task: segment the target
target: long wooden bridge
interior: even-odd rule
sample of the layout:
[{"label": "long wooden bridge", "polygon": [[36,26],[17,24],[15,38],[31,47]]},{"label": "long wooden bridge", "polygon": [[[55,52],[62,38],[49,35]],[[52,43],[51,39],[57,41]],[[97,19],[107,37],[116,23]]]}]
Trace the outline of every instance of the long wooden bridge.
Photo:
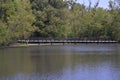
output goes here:
[{"label": "long wooden bridge", "polygon": [[75,44],[80,43],[117,43],[120,41],[112,40],[103,39],[105,40],[101,39],[25,39],[21,40],[18,40],[18,43],[29,43],[27,44],[31,43],[44,44],[51,43],[49,44],[56,43],[69,44],[73,44],[71,43]]}]

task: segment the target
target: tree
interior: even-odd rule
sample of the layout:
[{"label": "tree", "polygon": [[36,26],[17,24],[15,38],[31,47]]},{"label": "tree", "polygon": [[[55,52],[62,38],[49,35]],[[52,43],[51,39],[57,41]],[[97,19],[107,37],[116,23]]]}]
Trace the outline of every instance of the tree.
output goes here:
[{"label": "tree", "polygon": [[9,30],[7,26],[4,22],[0,21],[0,45],[4,45],[7,44],[10,38],[9,34]]},{"label": "tree", "polygon": [[70,38],[79,38],[81,34],[80,34],[83,28],[82,20],[83,16],[84,13],[85,15],[85,6],[78,3],[75,3],[72,7],[72,9],[70,10],[72,14],[72,18],[70,18],[70,22],[68,22],[72,24],[70,24],[71,26],[71,31]]},{"label": "tree", "polygon": [[29,37],[34,30],[34,27],[32,26],[34,21],[35,21],[34,14],[33,16],[32,12],[29,0],[16,0],[16,9],[17,9],[15,14],[10,16],[8,21],[9,27],[12,32],[15,32],[12,34],[12,38],[18,38],[16,39],[21,38],[25,38]]},{"label": "tree", "polygon": [[[35,27],[36,26],[38,27],[38,31],[34,33],[36,34],[34,35],[37,35],[37,37],[45,37],[49,38],[47,37],[54,38],[66,38],[69,33],[70,27],[68,26],[69,24],[68,25],[68,20],[70,20],[68,16],[70,16],[70,12],[67,6],[67,3],[61,0],[44,0],[46,1],[40,0],[34,0],[32,3],[33,14],[34,13],[36,17]],[[66,14],[67,13],[69,14]]]},{"label": "tree", "polygon": [[[1,32],[0,35],[1,39],[3,36],[3,38],[0,44],[4,43],[5,42],[9,43],[10,42],[14,40],[16,40],[20,38],[25,38],[29,37],[34,30],[34,27],[32,26],[34,21],[35,21],[34,14],[33,16],[31,6],[29,0],[1,0],[0,3],[1,4],[0,7],[0,28]],[[7,38],[8,36],[8,40]]]}]

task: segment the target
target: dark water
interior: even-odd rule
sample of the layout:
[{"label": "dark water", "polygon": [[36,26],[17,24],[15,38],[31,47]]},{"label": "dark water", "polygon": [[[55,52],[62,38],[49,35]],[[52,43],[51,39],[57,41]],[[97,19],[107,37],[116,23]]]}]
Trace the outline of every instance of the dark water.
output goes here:
[{"label": "dark water", "polygon": [[118,44],[82,44],[78,45],[60,46],[34,46],[28,47],[10,48],[0,49],[0,80],[120,80],[120,45]]}]

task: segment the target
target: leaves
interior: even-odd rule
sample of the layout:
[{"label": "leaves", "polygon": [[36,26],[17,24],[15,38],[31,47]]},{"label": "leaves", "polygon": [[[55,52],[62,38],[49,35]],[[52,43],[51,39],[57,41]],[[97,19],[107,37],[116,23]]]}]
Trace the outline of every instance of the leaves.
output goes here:
[{"label": "leaves", "polygon": [[[34,30],[35,30],[33,26],[33,22],[35,21],[34,14],[33,16],[31,6],[29,0],[7,0],[5,1],[0,1],[1,4],[2,2],[2,5],[0,5],[1,8],[0,9],[1,13],[0,11],[0,19],[1,23],[0,30],[1,30],[0,37],[3,38],[0,44],[1,44],[7,41],[8,44],[10,42],[16,40],[20,38],[27,38],[31,35]],[[2,33],[5,32],[4,34]],[[4,36],[6,35],[7,37]],[[9,34],[8,32],[9,30]]]}]

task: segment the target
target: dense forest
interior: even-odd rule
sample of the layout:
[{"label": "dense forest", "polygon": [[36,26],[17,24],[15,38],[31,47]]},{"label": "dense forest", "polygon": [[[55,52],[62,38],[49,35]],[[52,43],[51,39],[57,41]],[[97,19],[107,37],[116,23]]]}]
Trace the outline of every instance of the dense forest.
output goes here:
[{"label": "dense forest", "polygon": [[91,6],[92,2],[89,2],[89,6],[85,6],[84,4],[77,3],[76,0],[0,0],[0,44],[3,45],[10,43],[19,39],[26,39],[30,37],[52,38],[79,38],[98,39],[109,39],[120,40],[120,1],[118,0],[114,1],[110,0],[109,3],[108,7],[110,8],[106,9],[99,7],[99,0],[98,1],[94,6]]}]

